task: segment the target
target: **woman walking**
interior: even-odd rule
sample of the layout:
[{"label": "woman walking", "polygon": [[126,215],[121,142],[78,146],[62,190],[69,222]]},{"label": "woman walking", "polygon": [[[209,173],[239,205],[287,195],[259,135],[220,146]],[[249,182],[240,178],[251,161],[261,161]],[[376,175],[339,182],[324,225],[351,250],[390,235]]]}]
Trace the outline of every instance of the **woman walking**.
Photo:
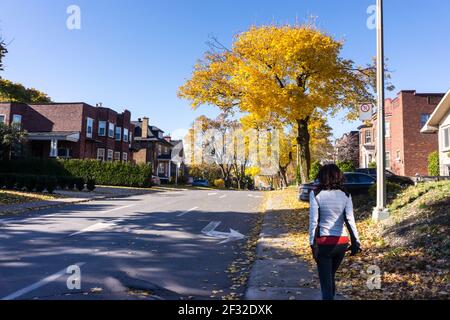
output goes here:
[{"label": "woman walking", "polygon": [[321,287],[323,300],[334,300],[336,294],[335,275],[345,257],[345,253],[350,249],[353,256],[361,251],[359,238],[354,216],[352,198],[346,191],[344,187],[344,175],[335,164],[323,166],[318,175],[319,183],[318,188],[310,194],[310,225],[309,236],[314,258],[317,264]]}]

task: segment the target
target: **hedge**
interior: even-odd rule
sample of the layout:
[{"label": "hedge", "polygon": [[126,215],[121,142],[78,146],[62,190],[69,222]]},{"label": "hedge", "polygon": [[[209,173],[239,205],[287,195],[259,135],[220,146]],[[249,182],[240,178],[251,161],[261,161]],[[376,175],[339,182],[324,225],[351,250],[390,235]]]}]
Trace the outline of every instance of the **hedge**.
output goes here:
[{"label": "hedge", "polygon": [[[26,174],[52,176],[56,177],[60,186],[62,177],[71,177],[82,178],[87,182],[92,179],[98,184],[115,186],[142,187],[147,187],[151,186],[152,168],[150,164],[136,165],[131,163],[117,162],[102,162],[95,160],[59,160],[25,159],[27,160],[4,161],[0,162],[0,173],[5,173]],[[74,189],[77,182],[71,180],[67,187]]]},{"label": "hedge", "polygon": [[53,193],[58,187],[62,190],[68,189],[71,190],[76,186],[79,191],[83,191],[86,183],[88,191],[93,191],[95,188],[95,180],[90,180],[86,181],[82,178],[70,177],[58,177],[42,175],[6,174],[0,172],[0,189],[4,187],[9,190],[18,190],[20,191],[25,190],[29,192],[42,192],[46,190],[50,193]]},{"label": "hedge", "polygon": [[151,165],[135,165],[130,163],[118,162],[102,162],[94,160],[68,160],[60,162],[64,168],[70,175],[83,178],[87,180],[94,179],[97,184],[116,186],[141,187],[149,187],[151,183],[152,171]]},{"label": "hedge", "polygon": [[428,160],[428,174],[431,176],[435,177],[440,175],[440,161],[439,152],[437,151],[430,154],[429,153]]}]

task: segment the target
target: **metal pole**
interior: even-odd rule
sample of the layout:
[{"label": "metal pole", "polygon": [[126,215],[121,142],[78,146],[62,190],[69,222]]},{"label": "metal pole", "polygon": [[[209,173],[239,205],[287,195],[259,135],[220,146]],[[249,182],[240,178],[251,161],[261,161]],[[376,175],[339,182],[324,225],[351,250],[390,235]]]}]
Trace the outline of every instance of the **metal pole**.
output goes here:
[{"label": "metal pole", "polygon": [[383,220],[389,218],[389,213],[387,209],[386,192],[386,156],[385,133],[385,111],[384,107],[385,93],[385,89],[384,58],[384,44],[383,21],[383,0],[377,0],[377,206],[374,210],[373,215],[373,219],[377,221]]}]

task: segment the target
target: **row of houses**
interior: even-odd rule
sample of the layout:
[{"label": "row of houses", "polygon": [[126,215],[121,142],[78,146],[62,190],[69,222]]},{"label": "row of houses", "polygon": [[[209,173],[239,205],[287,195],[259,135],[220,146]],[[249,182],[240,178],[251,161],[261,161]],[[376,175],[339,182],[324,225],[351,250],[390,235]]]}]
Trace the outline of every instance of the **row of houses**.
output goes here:
[{"label": "row of houses", "polygon": [[[386,130],[385,134],[386,150],[386,168],[397,175],[413,177],[417,175],[428,176],[428,158],[431,153],[439,150],[440,156],[441,176],[450,176],[450,122],[449,118],[450,98],[450,91],[446,95],[442,93],[420,93],[409,90],[405,90],[398,93],[394,99],[385,99],[385,116]],[[349,133],[336,141],[336,153],[338,157],[342,157],[343,152],[351,150],[352,156],[344,155],[351,158],[359,167],[366,168],[376,161],[377,151],[377,115],[375,111],[371,121],[367,122],[355,131]]]},{"label": "row of houses", "polygon": [[100,161],[119,161],[130,162],[138,164],[149,163],[153,165],[154,175],[164,180],[169,180],[179,174],[182,169],[181,163],[173,163],[173,151],[177,150],[179,159],[183,158],[182,141],[174,141],[160,129],[150,123],[149,118],[145,118],[132,121],[131,112],[127,110],[119,113],[100,104],[93,106],[83,102],[75,103],[28,104],[11,102],[13,103],[0,103],[0,122],[9,125],[14,123],[20,124],[22,129],[28,132],[26,150],[31,156],[39,158],[88,159],[96,159]]}]

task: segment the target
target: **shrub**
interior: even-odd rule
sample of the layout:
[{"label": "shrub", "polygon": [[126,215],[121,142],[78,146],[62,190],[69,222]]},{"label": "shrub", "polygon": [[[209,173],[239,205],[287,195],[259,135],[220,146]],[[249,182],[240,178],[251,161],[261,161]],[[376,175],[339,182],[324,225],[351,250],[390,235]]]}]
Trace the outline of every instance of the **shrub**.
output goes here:
[{"label": "shrub", "polygon": [[[386,182],[387,192],[387,198],[390,200],[395,199],[399,193],[400,194],[404,189],[403,187],[398,184],[390,182]],[[372,185],[369,190],[369,195],[374,201],[377,197],[377,184]]]},{"label": "shrub", "polygon": [[221,189],[225,188],[225,183],[223,179],[216,179],[214,182],[214,186],[218,188],[222,188]]},{"label": "shrub", "polygon": [[431,153],[428,158],[428,174],[431,176],[439,176],[440,174],[440,164],[439,153],[440,152],[436,151],[432,153]]},{"label": "shrub", "polygon": [[28,192],[32,192],[35,189],[36,185],[36,176],[34,176],[28,175],[27,177],[26,175],[25,187]]},{"label": "shrub", "polygon": [[85,182],[83,178],[76,178],[76,180],[75,185],[77,190],[82,191],[84,190],[85,186]]},{"label": "shrub", "polygon": [[0,189],[4,187],[5,185],[5,176],[0,174]]},{"label": "shrub", "polygon": [[25,188],[27,176],[17,176],[16,182],[17,180],[16,187],[19,191],[20,191],[24,189]]},{"label": "shrub", "polygon": [[368,168],[372,169],[376,169],[377,168],[377,164],[374,160],[373,162],[369,163]]},{"label": "shrub", "polygon": [[63,176],[58,176],[57,179],[57,183],[58,187],[62,190],[65,190],[66,189],[68,184],[67,177]]},{"label": "shrub", "polygon": [[72,177],[66,177],[66,181],[68,190],[73,190],[75,189],[76,179],[78,178]]},{"label": "shrub", "polygon": [[14,175],[6,175],[5,178],[5,183],[6,189],[12,190],[13,189],[14,189],[16,182],[16,176]]},{"label": "shrub", "polygon": [[356,169],[354,164],[352,161],[346,160],[348,161],[339,161],[335,164],[340,168],[341,171],[345,173],[346,172],[355,172]]},{"label": "shrub", "polygon": [[53,193],[57,186],[57,179],[54,177],[48,177],[46,180],[46,188],[48,192],[48,193],[52,194]]},{"label": "shrub", "polygon": [[310,172],[310,180],[312,181],[316,180],[319,172],[322,167],[320,161],[316,161],[312,164]]},{"label": "shrub", "polygon": [[91,192],[95,190],[96,188],[96,181],[93,179],[88,179],[87,182],[86,186],[88,190],[89,191]]},{"label": "shrub", "polygon": [[36,191],[40,193],[41,193],[45,190],[46,186],[46,178],[43,176],[38,176],[36,180]]}]

